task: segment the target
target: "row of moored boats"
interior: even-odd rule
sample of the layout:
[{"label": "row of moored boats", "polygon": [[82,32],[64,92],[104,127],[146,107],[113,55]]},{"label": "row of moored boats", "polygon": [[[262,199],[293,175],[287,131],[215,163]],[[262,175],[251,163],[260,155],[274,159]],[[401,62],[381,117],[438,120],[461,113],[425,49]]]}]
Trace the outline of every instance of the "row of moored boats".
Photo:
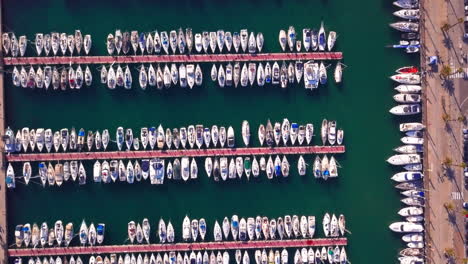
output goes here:
[{"label": "row of moored boats", "polygon": [[[401,201],[405,206],[397,212],[404,220],[392,223],[389,227],[393,232],[402,233],[402,239],[406,244],[406,248],[400,251],[399,261],[403,264],[409,264],[424,263],[424,249],[425,245],[424,228],[424,219],[425,193],[423,185],[423,165],[422,161],[423,145],[424,141],[423,134],[425,127],[422,123],[416,122],[400,123],[399,129],[404,135],[401,139],[402,145],[393,150],[398,153],[387,160],[390,164],[402,167],[404,170],[395,174],[390,178],[397,183],[396,187],[400,192],[403,197]],[[417,108],[417,114],[420,113],[420,104],[421,99],[419,94],[406,93],[403,97],[399,97],[401,94],[394,96],[395,100],[401,103],[413,103],[411,104],[398,106],[390,111],[391,113],[409,115],[409,113],[416,113],[412,108]],[[407,72],[403,74],[413,74],[417,73],[417,67],[403,67],[399,71],[403,70]],[[404,99],[407,101],[398,101]]]},{"label": "row of moored boats", "polygon": [[399,93],[393,96],[394,100],[400,104],[390,109],[390,113],[396,115],[403,116],[416,115],[421,113],[421,84],[421,76],[417,67],[413,66],[405,66],[397,69],[396,73],[389,78],[400,84],[394,89]]},{"label": "row of moored boats", "polygon": [[[265,67],[262,63],[245,63],[242,65],[237,62],[233,64],[221,65],[217,66],[213,64],[210,75],[212,81],[217,82],[220,87],[240,86],[244,87],[256,84],[261,87],[267,84],[279,85],[283,88],[287,88],[288,84],[301,83],[302,77],[305,89],[316,89],[321,85],[327,84],[328,79],[327,68],[323,62],[319,63],[311,61],[304,63],[300,61],[285,63],[284,61],[281,65],[276,62],[271,66],[270,62],[265,63]],[[335,67],[334,76],[336,83],[341,83],[342,79],[342,63],[338,62]]]},{"label": "row of moored boats", "polygon": [[23,65],[19,69],[15,66],[12,72],[12,82],[14,86],[26,88],[37,88],[41,89],[44,88],[48,90],[50,86],[54,90],[62,89],[60,90],[75,89],[79,89],[84,85],[91,86],[92,82],[92,74],[88,65],[83,69],[80,64],[75,69],[71,66],[58,68],[55,66],[46,66],[43,68],[39,65],[36,70],[31,66],[28,71]]},{"label": "row of moored boats", "polygon": [[40,246],[45,247],[63,246],[68,247],[74,238],[78,236],[82,246],[90,245],[88,246],[100,245],[104,242],[105,230],[105,224],[100,223],[95,226],[92,222],[89,227],[83,219],[78,233],[74,233],[74,226],[72,222],[67,223],[64,227],[62,220],[59,220],[54,223],[53,228],[49,228],[47,222],[43,222],[40,226],[35,223],[31,226],[29,223],[22,225],[17,225],[15,228],[15,246],[19,248],[22,247],[31,247],[35,248]]},{"label": "row of moored boats", "polygon": [[389,24],[391,25],[389,26],[403,33],[400,40],[398,44],[391,45],[388,47],[403,49],[405,49],[406,53],[415,53],[419,52],[421,46],[419,40],[419,17],[420,19],[419,0],[398,0],[394,2],[394,5],[402,9],[394,12],[393,14],[398,17],[406,20],[397,22]]},{"label": "row of moored boats", "polygon": [[47,56],[56,56],[60,54],[64,56],[67,55],[80,55],[83,49],[84,54],[88,55],[92,45],[91,35],[87,34],[83,36],[80,30],[75,30],[75,34],[60,33],[56,32],[46,33],[36,33],[34,41],[28,40],[24,34],[18,38],[16,37],[15,33],[3,33],[2,37],[3,55],[15,57],[20,56],[25,56],[29,42],[33,44],[36,52],[38,56],[44,55]]},{"label": "row of moored boats", "polygon": [[[190,125],[186,127],[164,129],[160,124],[158,127],[141,127],[139,136],[134,135],[132,128],[118,127],[115,134],[118,150],[141,150],[152,149],[206,148],[227,147],[231,148],[235,146],[235,137],[234,128],[214,125],[210,128],[202,125]],[[9,126],[5,133],[5,152],[40,152],[44,150],[48,152],[71,151],[83,151],[100,150],[106,151],[111,141],[109,129],[94,132],[90,129],[86,134],[85,129],[65,128],[55,131],[43,128],[31,129],[25,127],[15,133]],[[311,145],[314,133],[314,127],[312,123],[301,125],[284,118],[282,123],[276,121],[273,125],[269,119],[266,125],[260,124],[258,130],[258,139],[261,146],[266,145],[270,147],[284,145]],[[343,144],[344,133],[343,129],[338,129],[336,121],[329,121],[323,119],[321,129],[321,136],[322,144],[339,145]],[[244,120],[241,127],[242,143],[248,148],[251,144],[251,135],[249,122]]]},{"label": "row of moored boats", "polygon": [[[131,184],[149,179],[151,184],[163,184],[165,179],[186,181],[198,178],[198,165],[195,158],[182,157],[181,159],[176,158],[173,162],[159,158],[138,160],[125,162],[123,160],[95,161],[93,167],[92,180],[97,183],[126,182]],[[208,177],[212,176],[215,182],[242,178],[244,174],[249,181],[251,176],[257,179],[263,171],[270,180],[276,177],[288,177],[290,172],[290,164],[285,155],[281,158],[277,155],[274,159],[270,155],[267,160],[263,155],[259,161],[255,157],[233,157],[229,159],[228,157],[205,158],[204,167]],[[21,176],[16,176],[12,163],[8,165],[6,175],[7,188],[16,188],[16,178],[22,178],[27,186],[31,180],[38,178],[42,186],[59,186],[68,181],[78,182],[81,186],[86,184],[88,175],[82,162],[74,161],[54,164],[42,162],[38,163],[38,175],[33,175],[33,170],[30,162],[23,163]],[[326,155],[321,159],[317,155],[313,164],[313,177],[325,179],[338,177],[338,169],[339,165],[332,155],[330,161]],[[307,165],[303,156],[300,155],[297,165],[298,174],[303,177],[307,172]]]},{"label": "row of moored boats", "polygon": [[[290,263],[299,264],[321,264],[328,263],[347,264],[348,261],[345,247],[334,246],[336,247],[328,246],[330,247],[313,248],[313,247],[298,249],[297,248],[293,257],[293,263],[289,259],[290,257],[287,249],[277,249],[263,250],[257,249],[253,254],[254,259],[252,259],[248,250],[243,251],[239,249],[235,250],[234,256],[236,264],[262,264],[271,263],[286,264]],[[89,257],[88,264],[157,264],[168,263],[187,264],[191,263],[210,264],[227,264],[234,263],[228,251],[210,251],[201,251],[181,252],[169,251],[171,252],[144,254],[113,254],[103,257],[100,255]],[[84,263],[80,256],[71,256],[68,260],[68,257],[56,256],[58,257],[45,257],[41,260],[39,257],[33,258],[29,258],[28,264],[61,264],[65,263],[74,264],[82,264]],[[22,258],[16,258],[14,264],[22,264]]]}]

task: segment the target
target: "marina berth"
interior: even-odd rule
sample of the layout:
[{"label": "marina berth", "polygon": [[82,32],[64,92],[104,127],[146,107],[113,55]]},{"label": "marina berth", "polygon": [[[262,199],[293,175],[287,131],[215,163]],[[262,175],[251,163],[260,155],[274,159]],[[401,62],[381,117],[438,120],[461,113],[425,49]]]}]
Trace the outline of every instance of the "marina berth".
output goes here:
[{"label": "marina berth", "polygon": [[[112,253],[119,253],[122,247],[126,247],[125,252],[131,252],[138,253],[150,250],[155,252],[178,251],[185,251],[190,246],[192,250],[237,249],[291,247],[308,247],[331,246],[342,255],[343,250],[337,247],[346,245],[347,240],[343,237],[346,229],[344,215],[339,215],[339,219],[332,213],[329,235],[336,238],[330,239],[312,239],[315,232],[315,216],[301,216],[293,215],[292,224],[290,215],[284,216],[286,223],[283,222],[283,217],[274,218],[262,217],[255,217],[240,218],[236,215],[225,217],[222,223],[222,228],[217,220],[214,224],[214,239],[207,239],[215,242],[196,242],[198,237],[204,240],[207,226],[204,218],[191,220],[187,215],[184,219],[182,226],[183,239],[189,242],[173,244],[174,231],[171,222],[168,222],[167,229],[163,219],[159,220],[157,236],[159,236],[159,244],[151,244],[150,219],[143,219],[142,224],[130,221],[127,227],[129,243],[142,243],[143,239],[149,244],[145,246],[138,245],[108,246],[101,246],[104,240],[105,224],[97,224],[97,229],[92,222],[88,227],[84,219],[81,224],[78,236],[81,243],[80,254],[93,254],[93,250],[98,250],[101,254]],[[78,247],[72,246],[60,247],[60,241],[63,237],[61,221],[55,222],[54,229],[50,230],[58,244],[56,248],[33,248],[35,256],[48,255],[74,255]],[[15,235],[18,248],[25,244],[26,249],[11,249],[9,253],[16,257],[30,255],[28,248],[31,237],[30,224],[17,225]],[[38,242],[38,236],[47,237],[47,223],[43,222],[41,226],[41,232],[36,224],[33,225],[33,240]],[[67,244],[73,241],[73,223],[67,223],[65,233],[65,239]],[[324,227],[328,229],[329,214],[324,215]],[[84,247],[86,245],[94,246],[94,248]],[[236,259],[240,255],[236,251]],[[286,235],[285,240],[279,239]],[[143,257],[138,254],[138,259]],[[49,246],[55,246],[53,242]],[[306,256],[310,253],[308,249]],[[132,253],[131,259],[135,257]],[[131,258],[127,253],[126,257]]]}]

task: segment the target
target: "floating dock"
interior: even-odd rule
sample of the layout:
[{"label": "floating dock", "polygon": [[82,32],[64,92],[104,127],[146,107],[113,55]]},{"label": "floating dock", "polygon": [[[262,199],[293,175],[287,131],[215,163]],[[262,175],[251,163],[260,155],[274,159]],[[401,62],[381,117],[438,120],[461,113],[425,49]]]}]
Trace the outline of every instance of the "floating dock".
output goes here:
[{"label": "floating dock", "polygon": [[266,147],[248,148],[231,148],[209,149],[181,149],[159,150],[124,151],[80,152],[48,153],[14,154],[6,155],[6,161],[11,162],[42,161],[57,161],[80,160],[101,160],[124,159],[164,158],[189,157],[222,156],[246,156],[269,155],[307,154],[318,154],[345,153],[345,146],[314,146],[278,147],[270,148]]},{"label": "floating dock", "polygon": [[240,54],[190,54],[158,55],[104,56],[77,56],[33,57],[4,57],[4,65],[59,65],[82,64],[107,64],[120,63],[124,64],[159,63],[192,63],[215,62],[247,62],[270,61],[291,61],[326,60],[341,60],[343,57],[342,52],[306,52],[301,53],[268,53],[250,54],[246,53]]},{"label": "floating dock", "polygon": [[131,253],[158,252],[181,251],[229,250],[242,249],[294,248],[332,246],[347,246],[347,238],[323,238],[321,239],[308,239],[286,240],[265,240],[243,241],[210,242],[190,243],[162,244],[123,245],[116,245],[87,247],[77,247],[37,248],[13,249],[9,249],[8,253],[10,257],[44,256],[83,255],[106,254]]}]

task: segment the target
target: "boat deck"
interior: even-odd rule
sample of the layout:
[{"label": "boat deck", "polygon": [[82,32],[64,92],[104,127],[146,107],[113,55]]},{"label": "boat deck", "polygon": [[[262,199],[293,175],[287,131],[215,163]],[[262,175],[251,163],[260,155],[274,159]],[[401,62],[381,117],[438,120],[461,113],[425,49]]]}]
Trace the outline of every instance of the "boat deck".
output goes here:
[{"label": "boat deck", "polygon": [[75,152],[53,153],[48,153],[14,154],[6,155],[6,161],[11,162],[42,161],[55,161],[78,160],[100,160],[123,159],[163,158],[188,157],[223,156],[243,156],[266,155],[310,154],[318,154],[345,153],[345,146],[340,145],[338,146],[312,146],[278,147],[270,148],[266,147],[246,148],[231,148],[209,149],[183,149],[161,150],[122,151],[92,152]]},{"label": "boat deck", "polygon": [[102,254],[125,253],[162,252],[175,251],[224,250],[268,248],[292,248],[311,247],[334,246],[347,246],[347,238],[342,238],[299,239],[293,240],[279,240],[243,241],[210,242],[190,243],[161,244],[127,245],[116,245],[87,247],[76,247],[40,248],[8,249],[9,257],[43,256],[66,255],[81,255]]},{"label": "boat deck", "polygon": [[277,53],[239,54],[189,54],[167,55],[141,55],[119,56],[77,56],[33,57],[4,57],[4,65],[59,65],[82,64],[106,64],[121,63],[125,64],[140,63],[192,63],[215,62],[227,62],[270,61],[325,60],[341,60],[343,57],[342,52],[303,52],[301,53]]}]

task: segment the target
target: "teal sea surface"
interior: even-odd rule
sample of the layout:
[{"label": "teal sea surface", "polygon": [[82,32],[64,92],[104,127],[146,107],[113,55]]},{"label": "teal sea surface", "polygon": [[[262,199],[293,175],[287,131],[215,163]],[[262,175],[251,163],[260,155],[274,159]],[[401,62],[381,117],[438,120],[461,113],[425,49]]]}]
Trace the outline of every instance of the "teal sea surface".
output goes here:
[{"label": "teal sea surface", "polygon": [[[43,188],[38,184],[25,185],[18,183],[17,189],[7,191],[9,244],[14,244],[13,232],[16,224],[48,222],[51,227],[56,220],[74,223],[77,230],[81,221],[106,223],[106,245],[127,243],[127,223],[131,220],[140,221],[147,216],[152,224],[152,240],[156,241],[155,230],[159,219],[171,220],[175,227],[177,240],[181,240],[182,221],[185,216],[208,219],[208,238],[212,240],[212,229],[215,221],[234,214],[244,217],[263,215],[273,217],[296,214],[317,216],[318,237],[324,237],[321,223],[324,212],[343,213],[347,219],[347,227],[350,231],[347,250],[350,262],[363,264],[380,263],[395,263],[397,250],[405,245],[389,230],[387,225],[399,219],[397,212],[401,207],[399,194],[392,186],[391,175],[397,171],[384,162],[399,143],[398,120],[387,112],[395,104],[392,99],[394,84],[387,78],[396,68],[416,62],[417,58],[404,56],[401,51],[383,47],[398,40],[399,35],[387,26],[395,20],[391,14],[394,10],[390,1],[366,0],[359,2],[343,0],[284,1],[280,0],[193,0],[161,1],[139,0],[132,1],[112,0],[84,1],[43,0],[37,1],[16,0],[3,2],[3,29],[33,39],[36,32],[66,32],[71,35],[78,28],[85,34],[91,34],[93,40],[92,55],[107,55],[105,43],[107,34],[116,30],[147,32],[191,27],[194,32],[223,30],[234,32],[244,28],[256,32],[263,32],[265,39],[264,51],[279,52],[278,31],[294,25],[301,38],[303,27],[318,28],[323,20],[327,31],[334,30],[339,34],[335,49],[344,53],[344,83],[338,87],[332,80],[335,62],[328,62],[330,83],[311,93],[304,90],[303,84],[289,86],[286,90],[276,87],[219,88],[209,77],[211,64],[201,64],[204,76],[203,85],[190,90],[177,87],[162,91],[151,87],[144,91],[139,88],[137,81],[137,65],[131,65],[134,83],[131,91],[120,88],[112,91],[100,83],[97,67],[92,65],[94,84],[77,91],[32,90],[14,87],[9,73],[5,79],[7,125],[17,130],[23,127],[60,129],[64,127],[91,130],[110,129],[112,136],[117,126],[130,127],[137,133],[142,126],[178,127],[199,124],[235,127],[237,144],[241,143],[241,124],[244,119],[250,122],[254,147],[259,145],[256,134],[259,123],[280,121],[284,118],[302,124],[313,122],[318,136],[321,119],[337,120],[339,127],[345,130],[346,154],[335,155],[341,166],[339,178],[324,182],[313,179],[311,166],[315,155],[305,155],[308,166],[307,176],[301,178],[297,172],[297,156],[290,156],[292,174],[286,179],[267,180],[264,174],[258,179],[214,183],[204,172],[202,159],[197,159],[200,173],[197,180],[187,183],[167,181],[163,186],[153,186],[147,182],[130,185],[122,183],[105,185],[66,183],[60,188]],[[90,182],[93,162],[85,162]],[[313,144],[321,144],[319,138],[314,136]],[[26,53],[34,55],[31,44]],[[18,174],[22,168],[18,163],[15,168]],[[33,168],[37,174],[37,164],[33,162]],[[290,250],[290,261],[295,253]]]}]

